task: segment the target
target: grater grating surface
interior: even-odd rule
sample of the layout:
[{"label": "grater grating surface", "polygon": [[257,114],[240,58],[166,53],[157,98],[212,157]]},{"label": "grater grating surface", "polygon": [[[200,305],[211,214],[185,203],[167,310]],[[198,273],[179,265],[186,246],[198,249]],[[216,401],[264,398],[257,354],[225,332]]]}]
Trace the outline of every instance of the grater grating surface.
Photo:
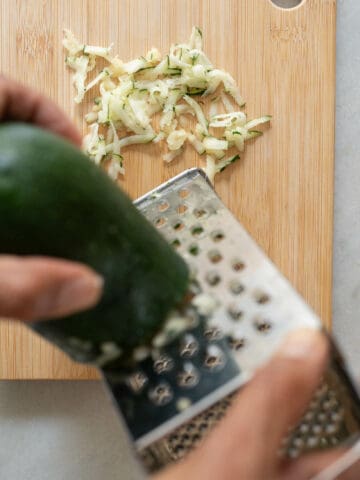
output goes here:
[{"label": "grater grating surface", "polygon": [[[154,349],[151,356],[139,361],[138,366],[125,380],[114,371],[104,371],[105,377],[118,403],[144,462],[150,471],[180,458],[200,441],[213,424],[221,418],[231,401],[231,394],[251,378],[257,368],[266,362],[289,332],[299,327],[321,328],[320,320],[266,256],[220,200],[202,172],[197,169],[190,169],[137,200],[136,205],[145,216],[164,236],[187,262],[200,291],[215,298],[217,307],[204,319],[191,304],[181,315],[197,319],[186,332],[166,346]],[[301,423],[284,442],[284,448],[289,456],[294,457],[307,450],[335,445],[359,431],[359,409],[356,395],[338,361],[327,373]]]}]

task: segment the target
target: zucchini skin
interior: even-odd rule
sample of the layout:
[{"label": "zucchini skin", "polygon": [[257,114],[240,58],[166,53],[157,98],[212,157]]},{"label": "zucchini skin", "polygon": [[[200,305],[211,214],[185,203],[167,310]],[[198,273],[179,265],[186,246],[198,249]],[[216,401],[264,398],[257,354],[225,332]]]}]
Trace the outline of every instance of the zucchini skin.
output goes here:
[{"label": "zucchini skin", "polygon": [[189,275],[186,264],[148,221],[138,211],[132,202],[108,176],[82,153],[68,142],[50,133],[30,125],[15,123],[8,123],[0,125],[0,253],[23,255],[43,255],[68,259],[87,264],[104,277],[104,290],[100,302],[92,309],[59,319],[35,322],[31,325],[36,331],[58,345],[77,361],[96,362],[101,352],[103,342],[114,342],[123,352],[124,361],[128,360],[133,349],[140,345],[146,345],[161,328],[168,312],[182,301],[188,285]]}]

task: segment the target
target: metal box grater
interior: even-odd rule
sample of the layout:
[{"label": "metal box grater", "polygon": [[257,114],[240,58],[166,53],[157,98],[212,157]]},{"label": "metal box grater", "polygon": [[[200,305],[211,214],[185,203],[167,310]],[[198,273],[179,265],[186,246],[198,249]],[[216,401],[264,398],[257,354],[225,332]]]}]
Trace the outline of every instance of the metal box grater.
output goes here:
[{"label": "metal box grater", "polygon": [[[103,369],[105,378],[119,406],[145,466],[152,471],[180,458],[200,441],[206,433],[224,414],[231,402],[234,392],[250,379],[257,368],[268,360],[288,333],[299,327],[321,328],[320,320],[261,250],[217,196],[203,172],[198,169],[191,169],[180,174],[136,201],[137,207],[177,250],[189,265],[193,280],[192,293],[200,294],[206,311],[208,294],[217,306],[207,313],[191,300],[176,314],[187,321],[187,329],[166,343],[157,338],[150,355],[139,356],[138,367],[125,378],[114,369]],[[360,408],[357,395],[346,374],[334,346],[332,362],[324,378],[299,426],[285,440],[285,453],[294,458],[304,451],[332,446],[350,440],[360,432]]]}]

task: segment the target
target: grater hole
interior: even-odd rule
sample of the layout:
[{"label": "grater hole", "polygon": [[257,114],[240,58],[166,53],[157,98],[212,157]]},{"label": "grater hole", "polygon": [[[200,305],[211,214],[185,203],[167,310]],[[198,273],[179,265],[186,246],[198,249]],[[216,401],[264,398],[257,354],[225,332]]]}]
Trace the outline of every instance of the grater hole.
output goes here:
[{"label": "grater hole", "polygon": [[325,433],[329,435],[332,435],[338,432],[339,428],[337,425],[331,424],[329,424],[325,426]]},{"label": "grater hole", "polygon": [[327,415],[325,413],[321,412],[317,415],[317,421],[318,421],[322,423],[326,421],[327,421]]},{"label": "grater hole", "polygon": [[180,458],[184,456],[186,452],[185,448],[181,445],[177,445],[174,449],[174,452],[178,458]]},{"label": "grater hole", "polygon": [[205,357],[204,364],[205,368],[206,368],[211,371],[218,371],[222,369],[224,367],[225,363],[225,358],[223,353],[220,348],[215,345],[211,345],[207,348],[207,352]]},{"label": "grater hole", "polygon": [[172,400],[173,396],[171,388],[167,383],[163,382],[154,387],[149,392],[149,399],[157,406],[162,406],[167,404]]},{"label": "grater hole", "polygon": [[189,442],[190,438],[190,437],[186,432],[182,437],[182,441],[185,443]]},{"label": "grater hole", "polygon": [[339,406],[337,400],[333,398],[328,398],[323,404],[323,408],[326,410],[333,410],[337,408]]},{"label": "grater hole", "polygon": [[299,452],[298,449],[294,448],[290,448],[287,453],[288,453],[288,456],[293,459],[297,458],[299,456]]},{"label": "grater hole", "polygon": [[215,264],[220,262],[223,258],[220,252],[219,251],[214,249],[215,250],[210,250],[208,253],[208,257],[210,261],[210,262]]},{"label": "grater hole", "polygon": [[199,254],[200,250],[197,244],[191,244],[188,249],[188,251],[191,255],[196,256]]},{"label": "grater hole", "polygon": [[236,272],[237,272],[241,271],[245,269],[245,263],[240,260],[236,259],[233,259],[231,263],[232,269]]},{"label": "grater hole", "polygon": [[222,241],[225,237],[224,233],[220,230],[216,230],[212,232],[211,233],[211,237],[214,242],[218,242]]},{"label": "grater hole", "polygon": [[202,226],[200,225],[196,225],[192,227],[191,232],[192,236],[196,237],[197,238],[201,237],[204,232],[204,230]]},{"label": "grater hole", "polygon": [[270,302],[270,297],[267,293],[259,291],[257,291],[254,296],[255,300],[258,304],[265,304]]},{"label": "grater hole", "polygon": [[155,224],[156,228],[160,228],[166,224],[167,223],[167,219],[164,217],[160,217],[155,220]]},{"label": "grater hole", "polygon": [[309,425],[305,423],[303,423],[302,425],[301,423],[300,429],[299,427],[300,433],[304,435],[308,433],[310,429]]},{"label": "grater hole", "polygon": [[234,304],[232,305],[230,305],[228,309],[228,313],[232,319],[238,321],[242,319],[243,317],[243,312],[239,307],[238,305]]},{"label": "grater hole", "polygon": [[293,441],[294,446],[299,449],[303,449],[305,445],[304,439],[303,439],[300,437],[295,437]]},{"label": "grater hole", "polygon": [[206,282],[211,286],[215,286],[219,284],[221,280],[221,278],[219,274],[215,271],[210,271],[206,274],[205,278]]},{"label": "grater hole", "polygon": [[195,430],[196,432],[196,426],[192,423],[190,423],[185,426],[186,431],[191,434],[192,432],[193,434]]},{"label": "grater hole", "polygon": [[187,205],[183,204],[180,204],[177,208],[177,212],[180,216],[181,215],[185,214],[188,209]]},{"label": "grater hole", "polygon": [[181,244],[180,240],[176,238],[177,239],[174,239],[171,243],[173,247],[177,249],[178,248],[182,245]]},{"label": "grater hole", "polygon": [[199,375],[196,369],[192,364],[188,362],[184,365],[183,369],[177,376],[177,381],[179,386],[185,388],[191,388],[197,385],[197,384],[199,380]]},{"label": "grater hole", "polygon": [[205,337],[207,341],[211,342],[212,341],[220,340],[221,339],[223,335],[220,329],[219,329],[215,327],[211,327],[211,328],[206,329],[204,333],[204,337]]},{"label": "grater hole", "polygon": [[127,384],[135,394],[141,392],[145,386],[148,382],[148,380],[146,376],[143,372],[139,371],[131,375],[127,378]]},{"label": "grater hole", "polygon": [[242,338],[230,337],[228,341],[231,349],[237,351],[241,350],[245,346],[246,342],[245,338]]},{"label": "grater hole", "polygon": [[231,280],[229,284],[229,289],[232,294],[237,295],[242,293],[245,289],[245,288],[238,280],[234,279],[235,280]]},{"label": "grater hole", "polygon": [[154,369],[156,373],[160,374],[172,370],[173,366],[173,360],[169,357],[164,355],[154,361]]},{"label": "grater hole", "polygon": [[158,210],[161,212],[165,212],[170,206],[170,204],[166,201],[164,201],[158,204]]},{"label": "grater hole", "polygon": [[183,188],[179,190],[178,194],[180,197],[181,198],[187,198],[190,194],[190,190],[186,188]]},{"label": "grater hole", "polygon": [[[179,427],[176,431],[170,434],[165,440],[165,444],[173,460],[178,460],[194,446],[194,442],[199,442],[217,422],[221,418],[223,417],[231,402],[232,396],[223,400],[196,416],[188,423]],[[190,441],[183,437],[185,434],[190,437]]]},{"label": "grater hole", "polygon": [[254,325],[257,330],[262,333],[267,333],[271,330],[272,326],[270,321],[266,319],[257,319],[256,321],[255,319]]},{"label": "grater hole", "polygon": [[331,414],[331,421],[335,423],[336,424],[340,423],[343,419],[343,415],[342,412],[335,412]]},{"label": "grater hole", "polygon": [[184,225],[181,221],[177,221],[179,222],[174,223],[173,228],[175,231],[179,231],[183,230],[184,226]]},{"label": "grater hole", "polygon": [[309,448],[313,448],[317,446],[318,446],[319,440],[318,438],[314,436],[311,436],[307,438],[306,445]]},{"label": "grater hole", "polygon": [[320,435],[322,433],[323,429],[321,425],[320,424],[316,424],[312,426],[312,433],[315,435]]},{"label": "grater hole", "polygon": [[193,213],[196,218],[201,218],[207,215],[208,212],[204,209],[200,209],[202,208],[198,209],[194,209]]},{"label": "grater hole", "polygon": [[199,348],[199,345],[197,341],[193,335],[189,334],[187,334],[183,339],[180,344],[180,355],[183,357],[187,358],[191,357],[196,354]]}]

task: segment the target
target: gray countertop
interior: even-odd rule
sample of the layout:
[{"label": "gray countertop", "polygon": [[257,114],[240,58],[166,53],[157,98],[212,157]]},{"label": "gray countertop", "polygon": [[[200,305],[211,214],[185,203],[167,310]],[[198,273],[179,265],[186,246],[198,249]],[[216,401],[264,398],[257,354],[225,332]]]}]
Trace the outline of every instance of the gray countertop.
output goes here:
[{"label": "gray countertop", "polygon": [[133,480],[143,478],[132,457],[131,452],[120,423],[109,397],[105,392],[100,382],[92,381],[74,382],[70,381],[2,381],[0,387],[0,479],[5,480]]},{"label": "gray countertop", "polygon": [[[7,480],[136,480],[140,475],[133,462],[117,416],[111,406],[110,401],[99,382],[1,382],[0,387],[0,477]],[[357,254],[360,237],[360,163],[358,151],[360,140],[358,115],[360,92],[359,80],[360,76],[360,32],[358,28],[360,21],[360,4],[358,0],[338,0],[337,62],[337,110],[334,256],[334,332],[346,355],[355,375],[360,375],[360,349],[358,345],[360,337],[360,320],[357,315],[360,305],[360,258]]]},{"label": "gray countertop", "polygon": [[360,378],[360,320],[359,316],[360,304],[360,235],[360,135],[359,131],[360,91],[359,79],[360,75],[360,32],[359,28],[360,16],[360,2],[356,0],[339,0],[338,5],[337,28],[337,73],[336,106],[335,201],[334,260],[333,307],[333,316],[334,334],[345,355],[354,376]]}]

